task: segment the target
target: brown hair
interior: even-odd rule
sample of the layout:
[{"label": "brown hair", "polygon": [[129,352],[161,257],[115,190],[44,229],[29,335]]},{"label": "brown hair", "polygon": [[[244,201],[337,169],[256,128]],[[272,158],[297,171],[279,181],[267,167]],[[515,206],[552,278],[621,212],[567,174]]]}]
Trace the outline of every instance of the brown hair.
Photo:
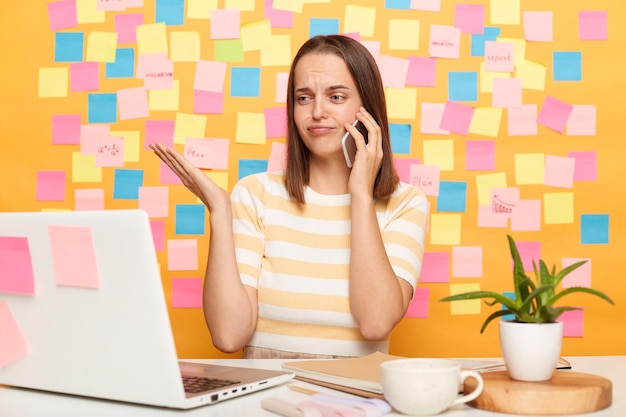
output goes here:
[{"label": "brown hair", "polygon": [[365,108],[374,118],[381,128],[383,157],[382,164],[375,181],[373,194],[376,199],[387,199],[396,188],[399,180],[393,164],[384,89],[376,61],[367,49],[359,42],[351,38],[340,35],[331,35],[325,36],[319,35],[311,38],[301,46],[292,63],[289,74],[287,90],[287,157],[285,179],[285,185],[290,197],[302,205],[304,201],[304,187],[309,183],[309,152],[299,134],[294,118],[294,77],[296,65],[303,56],[313,53],[320,54],[331,54],[339,57],[345,62],[358,90],[360,96]]}]

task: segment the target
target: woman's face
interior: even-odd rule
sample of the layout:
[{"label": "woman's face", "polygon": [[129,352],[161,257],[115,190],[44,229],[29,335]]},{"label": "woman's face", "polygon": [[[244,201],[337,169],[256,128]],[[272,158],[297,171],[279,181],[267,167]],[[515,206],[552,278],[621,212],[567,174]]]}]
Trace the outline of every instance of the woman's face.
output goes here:
[{"label": "woman's face", "polygon": [[294,119],[300,135],[305,145],[311,152],[311,158],[335,158],[343,160],[343,156],[341,148],[341,139],[345,132],[344,123],[351,123],[356,119],[355,115],[362,104],[361,97],[344,61],[335,55],[311,53],[303,56],[296,65],[294,72]]}]

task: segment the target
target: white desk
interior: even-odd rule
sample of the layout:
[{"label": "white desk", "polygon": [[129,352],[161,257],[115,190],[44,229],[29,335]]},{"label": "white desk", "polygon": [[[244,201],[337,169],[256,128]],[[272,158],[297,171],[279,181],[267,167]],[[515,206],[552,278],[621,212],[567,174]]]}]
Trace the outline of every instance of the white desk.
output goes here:
[{"label": "white desk", "polygon": [[[289,389],[286,384],[224,402],[187,411],[166,409],[108,401],[75,397],[64,395],[0,386],[0,417],[112,417],[175,416],[194,417],[198,416],[211,417],[254,417],[258,416],[275,417],[279,415],[263,410],[260,405],[261,401],[265,397],[276,396],[294,403],[304,401],[308,396]],[[573,371],[598,375],[611,379],[613,386],[613,404],[610,408],[585,416],[602,417],[626,417],[626,356],[604,356],[602,357],[568,357],[573,367]],[[513,415],[489,412],[472,408],[466,405],[461,405],[450,409],[441,415],[447,417],[512,417]],[[251,366],[273,369],[279,369],[282,360],[234,360],[205,360],[201,362],[226,363],[230,365]],[[294,380],[292,383],[325,392],[337,393],[331,390]],[[395,416],[400,414],[389,414]]]}]

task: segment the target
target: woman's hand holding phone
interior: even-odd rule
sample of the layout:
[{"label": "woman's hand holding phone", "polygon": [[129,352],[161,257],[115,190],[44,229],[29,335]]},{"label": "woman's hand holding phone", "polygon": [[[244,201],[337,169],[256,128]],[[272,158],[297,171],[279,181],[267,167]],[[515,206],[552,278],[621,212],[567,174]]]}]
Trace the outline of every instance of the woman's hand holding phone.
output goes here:
[{"label": "woman's hand holding phone", "polygon": [[[354,137],[347,130],[343,137],[341,142],[344,155],[347,166],[350,168],[353,166],[357,150],[357,149]],[[368,142],[368,134],[367,130],[363,124],[357,119],[351,125],[356,127],[363,136],[367,145]]]}]

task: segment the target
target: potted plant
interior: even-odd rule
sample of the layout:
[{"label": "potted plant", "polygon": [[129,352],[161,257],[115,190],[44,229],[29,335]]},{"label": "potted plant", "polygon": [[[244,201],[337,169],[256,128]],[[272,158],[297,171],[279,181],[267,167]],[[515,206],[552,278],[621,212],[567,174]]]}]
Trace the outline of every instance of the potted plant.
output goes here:
[{"label": "potted plant", "polygon": [[562,339],[562,322],[556,321],[563,312],[580,309],[572,306],[556,306],[557,301],[572,293],[586,293],[597,296],[612,304],[615,304],[608,296],[597,290],[586,287],[572,287],[558,291],[557,287],[565,276],[584,264],[586,260],[577,262],[557,272],[554,265],[550,271],[545,262],[540,259],[537,265],[533,259],[535,282],[526,274],[518,249],[512,237],[507,235],[510,251],[513,261],[513,275],[514,299],[493,291],[475,291],[457,294],[446,297],[441,300],[447,302],[475,299],[483,299],[488,306],[499,304],[504,308],[489,315],[479,331],[483,333],[488,324],[495,319],[509,314],[514,316],[514,320],[500,320],[500,341],[503,357],[510,377],[517,380],[532,381],[542,381],[551,379],[560,355]]}]

